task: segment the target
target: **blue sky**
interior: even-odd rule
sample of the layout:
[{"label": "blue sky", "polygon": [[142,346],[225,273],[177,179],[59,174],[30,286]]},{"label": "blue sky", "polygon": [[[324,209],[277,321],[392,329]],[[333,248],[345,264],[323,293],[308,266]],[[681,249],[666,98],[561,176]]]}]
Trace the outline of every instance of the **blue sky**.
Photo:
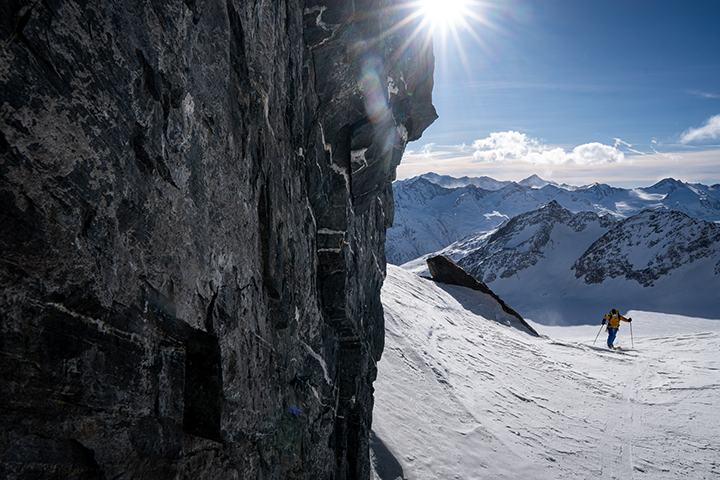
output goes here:
[{"label": "blue sky", "polygon": [[[625,187],[648,185],[668,175],[689,182],[720,183],[720,1],[512,0],[467,3],[464,18],[469,29],[456,22],[457,35],[438,24],[433,34],[436,62],[433,101],[440,116],[419,141],[410,143],[397,177],[404,178],[428,171],[456,175],[488,175],[500,179],[519,180],[535,172],[545,179],[578,184],[599,181]],[[463,0],[444,0],[444,6]]]}]

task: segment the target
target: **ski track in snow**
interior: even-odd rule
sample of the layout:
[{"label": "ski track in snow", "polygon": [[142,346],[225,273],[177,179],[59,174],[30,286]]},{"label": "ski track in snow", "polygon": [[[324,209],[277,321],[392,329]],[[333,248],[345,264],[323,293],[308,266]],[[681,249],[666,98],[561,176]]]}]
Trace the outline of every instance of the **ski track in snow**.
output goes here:
[{"label": "ski track in snow", "polygon": [[[605,349],[605,332],[592,344],[600,326],[547,327],[533,324],[543,337],[537,338],[466,309],[469,290],[432,283],[390,264],[383,292],[386,323],[386,344],[375,384],[374,431],[399,461],[406,479],[521,479],[574,478],[633,479],[720,478],[720,418],[716,406],[720,391],[720,321],[632,311],[635,348],[615,352]],[[622,324],[617,343],[631,348],[628,324]],[[497,312],[491,304],[473,308],[474,312]],[[487,297],[478,296],[478,303],[485,302]]]}]

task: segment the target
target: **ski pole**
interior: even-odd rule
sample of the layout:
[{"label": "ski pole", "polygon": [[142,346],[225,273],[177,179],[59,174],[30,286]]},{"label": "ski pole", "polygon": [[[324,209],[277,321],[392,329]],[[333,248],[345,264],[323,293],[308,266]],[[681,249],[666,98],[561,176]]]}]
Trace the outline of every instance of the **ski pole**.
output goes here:
[{"label": "ski pole", "polygon": [[596,341],[599,336],[600,332],[601,332],[604,325],[605,324],[603,324],[600,329],[593,343],[594,346],[596,342]]},{"label": "ski pole", "polygon": [[629,323],[630,327],[631,339],[632,345],[633,350],[634,348],[634,343],[632,329],[632,322]]}]

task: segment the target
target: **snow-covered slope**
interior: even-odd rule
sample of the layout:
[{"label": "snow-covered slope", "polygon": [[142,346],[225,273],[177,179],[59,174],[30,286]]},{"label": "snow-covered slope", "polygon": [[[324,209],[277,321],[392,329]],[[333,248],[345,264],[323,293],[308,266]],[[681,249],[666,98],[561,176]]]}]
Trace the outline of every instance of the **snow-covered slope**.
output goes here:
[{"label": "snow-covered slope", "polygon": [[[677,211],[645,211],[621,221],[608,216],[601,217],[591,212],[572,213],[554,201],[540,209],[515,216],[495,231],[470,236],[445,248],[437,253],[449,256],[479,280],[484,282],[523,316],[544,324],[576,324],[591,323],[604,314],[609,302],[619,309],[637,309],[720,319],[720,239],[720,224],[695,219]],[[403,266],[407,269],[419,273],[426,271],[424,256]]]},{"label": "snow-covered slope", "polygon": [[579,187],[555,184],[541,179],[535,175],[518,183],[496,181],[488,177],[458,179],[434,174],[426,174],[394,183],[395,218],[392,228],[387,230],[386,255],[389,263],[401,264],[423,255],[440,249],[471,234],[491,230],[513,216],[540,208],[554,200],[572,212],[591,211],[601,215],[610,214],[619,219],[627,218],[645,209],[681,211],[695,218],[720,222],[720,185],[709,186],[685,183],[672,179],[666,179],[650,187],[628,190],[601,184]]},{"label": "snow-covered slope", "polygon": [[[716,404],[720,389],[720,322],[634,311],[625,313],[633,318],[634,349],[621,354],[600,348],[604,334],[591,346],[600,324],[586,327],[536,327],[545,336],[537,339],[494,320],[492,305],[479,293],[459,287],[438,285],[390,264],[382,295],[386,324],[386,344],[375,384],[374,432],[397,460],[393,474],[402,469],[405,479],[586,479],[634,478],[639,479],[716,478],[720,473],[720,421]],[[629,328],[624,323],[617,342],[630,347]]]}]

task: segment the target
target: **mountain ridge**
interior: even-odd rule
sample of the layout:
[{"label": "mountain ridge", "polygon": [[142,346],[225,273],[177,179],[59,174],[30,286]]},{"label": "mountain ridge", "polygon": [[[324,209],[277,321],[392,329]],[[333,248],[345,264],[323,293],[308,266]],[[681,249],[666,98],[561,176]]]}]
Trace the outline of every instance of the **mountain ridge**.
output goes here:
[{"label": "mountain ridge", "polygon": [[[587,315],[601,315],[609,303],[628,309],[634,308],[709,318],[719,318],[720,306],[715,292],[720,290],[720,224],[697,219],[679,211],[645,210],[629,218],[620,220],[609,215],[601,216],[593,212],[572,213],[554,201],[539,209],[515,216],[493,231],[472,235],[430,255],[446,255],[480,281],[485,283],[525,317],[541,323],[575,324],[584,322]],[[406,269],[418,273],[425,272],[423,257],[402,265]]]},{"label": "mountain ridge", "polygon": [[395,219],[392,227],[387,231],[386,256],[389,263],[402,264],[425,254],[440,250],[454,242],[478,232],[487,232],[499,227],[502,223],[516,215],[537,209],[554,201],[571,212],[592,211],[599,215],[611,215],[618,219],[628,218],[644,210],[680,211],[692,217],[713,222],[720,222],[720,186],[687,183],[671,178],[664,179],[648,187],[625,189],[599,183],[578,187],[560,185],[532,176],[520,182],[500,182],[487,177],[457,179],[435,174],[427,174],[393,183],[393,197],[395,204]]}]

